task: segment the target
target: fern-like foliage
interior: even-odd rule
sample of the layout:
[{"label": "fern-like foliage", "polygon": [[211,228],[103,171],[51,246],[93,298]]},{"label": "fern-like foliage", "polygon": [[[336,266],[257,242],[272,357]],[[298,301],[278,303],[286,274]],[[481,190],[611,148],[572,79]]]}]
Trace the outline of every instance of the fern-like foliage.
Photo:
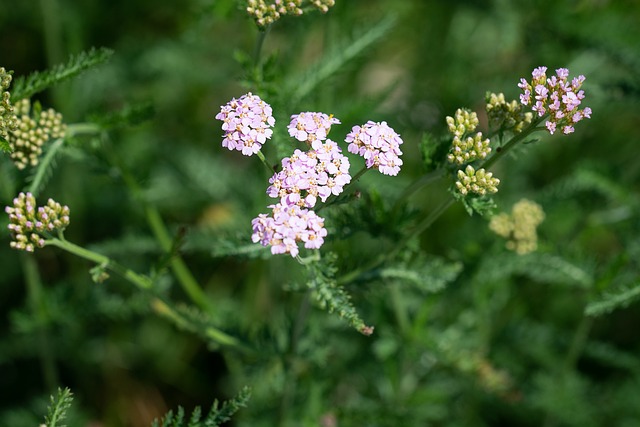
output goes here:
[{"label": "fern-like foliage", "polygon": [[308,265],[310,278],[307,283],[307,287],[312,290],[314,297],[321,308],[326,310],[330,313],[335,313],[347,322],[358,331],[366,335],[370,335],[373,331],[373,327],[367,326],[361,318],[351,300],[351,296],[347,292],[335,279],[335,274],[337,270],[334,264],[337,257],[334,253],[330,253],[324,256],[323,262],[319,263],[312,263]]},{"label": "fern-like foliage", "polygon": [[73,55],[66,64],[61,64],[49,70],[34,72],[25,77],[23,76],[17,78],[14,82],[11,92],[12,101],[16,101],[30,97],[56,84],[74,77],[89,69],[105,62],[111,57],[113,51],[106,48],[93,49],[83,52],[77,55]]},{"label": "fern-like foliage", "polygon": [[185,417],[185,412],[183,408],[179,407],[175,414],[170,410],[159,422],[157,419],[152,422],[151,427],[217,427],[229,421],[234,414],[241,408],[246,407],[251,395],[251,391],[248,387],[244,387],[234,398],[224,402],[220,405],[216,399],[206,417],[202,418],[202,412],[200,407],[195,408],[188,420]]},{"label": "fern-like foliage", "polygon": [[365,280],[369,279],[378,278],[386,282],[391,281],[408,284],[425,293],[435,293],[442,290],[458,276],[462,269],[462,264],[458,262],[448,263],[442,259],[436,257],[429,259],[422,259],[411,266],[405,266],[403,265],[386,267],[361,276],[360,278]]},{"label": "fern-like foliage", "polygon": [[11,153],[13,150],[11,146],[8,141],[7,142],[4,138],[0,137],[0,150],[1,150],[5,153]]},{"label": "fern-like foliage", "polygon": [[50,396],[50,402],[45,419],[45,427],[66,427],[66,424],[60,424],[65,419],[67,411],[70,407],[73,400],[73,395],[69,388],[58,389],[56,396]]},{"label": "fern-like foliage", "polygon": [[621,289],[615,292],[609,292],[604,294],[599,300],[589,303],[585,309],[585,314],[589,316],[598,316],[606,314],[620,308],[624,308],[637,301],[640,300],[640,281],[633,286]]},{"label": "fern-like foliage", "polygon": [[338,72],[348,63],[358,56],[358,55],[384,37],[393,26],[395,22],[395,16],[388,15],[377,23],[358,33],[350,40],[338,44],[337,48],[329,51],[318,60],[317,64],[308,68],[310,71],[290,80],[287,92],[291,93],[291,98],[297,100],[302,98],[314,90],[325,80]]}]

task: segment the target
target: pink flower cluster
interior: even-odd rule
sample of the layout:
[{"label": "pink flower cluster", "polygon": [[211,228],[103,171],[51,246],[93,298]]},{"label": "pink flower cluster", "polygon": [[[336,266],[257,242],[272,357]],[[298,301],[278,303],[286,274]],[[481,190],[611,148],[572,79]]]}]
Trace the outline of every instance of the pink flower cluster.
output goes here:
[{"label": "pink flower cluster", "polygon": [[348,158],[342,154],[340,147],[329,139],[324,142],[316,140],[312,143],[312,149],[306,152],[296,149],[292,156],[282,159],[282,170],[271,177],[267,193],[270,197],[279,198],[281,203],[286,206],[293,205],[310,208],[315,207],[318,196],[324,203],[330,195],[338,195],[343,192],[343,187],[352,181],[349,172],[350,164]]},{"label": "pink flower cluster", "polygon": [[385,122],[377,123],[369,120],[364,126],[354,126],[351,131],[346,137],[345,141],[349,144],[348,151],[361,156],[365,159],[366,167],[369,168],[376,167],[382,174],[394,176],[397,175],[403,162],[399,157],[402,153],[399,147],[403,142],[399,135]]},{"label": "pink flower cluster", "polygon": [[292,115],[290,124],[288,125],[288,129],[290,136],[302,142],[307,142],[310,144],[317,140],[322,141],[326,139],[332,124],[340,124],[340,121],[332,115],[328,115],[323,113],[311,112],[303,112],[297,115]]},{"label": "pink flower cluster", "polygon": [[249,156],[258,152],[267,139],[271,138],[273,132],[270,128],[274,126],[275,122],[270,105],[263,101],[260,97],[249,92],[238,99],[233,98],[230,102],[221,107],[221,111],[214,118],[223,121],[222,129],[225,133],[222,145],[230,150],[236,150],[241,151],[243,155]]},{"label": "pink flower cluster", "polygon": [[271,254],[278,254],[289,253],[293,258],[299,254],[298,242],[303,242],[306,249],[319,249],[322,245],[327,232],[324,226],[324,218],[318,216],[314,211],[302,208],[297,205],[285,205],[279,203],[268,207],[272,209],[271,215],[263,214],[252,220],[252,226],[253,230],[252,239],[254,243],[260,242],[263,246],[271,246]]},{"label": "pink flower cluster", "polygon": [[582,74],[568,82],[569,70],[565,68],[556,69],[556,75],[546,78],[547,67],[539,67],[533,70],[531,84],[522,78],[518,86],[524,91],[520,96],[520,100],[523,105],[531,106],[534,111],[541,117],[548,115],[545,126],[552,135],[559,127],[565,135],[574,132],[574,125],[584,118],[591,118],[591,108],[578,109],[584,96],[584,91],[580,89],[585,78]]},{"label": "pink flower cluster", "polygon": [[298,253],[297,242],[304,242],[305,248],[316,249],[321,246],[327,233],[324,227],[324,219],[317,216],[311,209],[316,205],[318,197],[324,203],[330,195],[339,195],[351,180],[349,172],[349,161],[335,142],[329,139],[324,142],[316,138],[311,144],[311,149],[306,152],[296,149],[292,156],[282,159],[282,170],[274,174],[269,181],[270,185],[266,193],[271,197],[280,199],[278,204],[268,206],[273,210],[271,216],[262,214],[252,221],[253,231],[252,240],[265,246],[270,245],[273,254],[288,253],[295,257]]}]

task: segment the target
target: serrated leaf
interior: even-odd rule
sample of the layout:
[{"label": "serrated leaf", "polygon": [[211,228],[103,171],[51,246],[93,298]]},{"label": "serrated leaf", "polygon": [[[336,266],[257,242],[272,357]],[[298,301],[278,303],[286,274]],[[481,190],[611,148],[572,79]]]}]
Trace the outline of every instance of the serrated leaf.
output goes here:
[{"label": "serrated leaf", "polygon": [[11,95],[14,102],[25,98],[29,98],[35,94],[40,92],[54,85],[74,77],[89,69],[105,62],[112,56],[113,50],[102,48],[97,49],[93,48],[91,50],[72,56],[67,63],[58,65],[48,70],[35,72],[25,77],[21,76],[14,80]]},{"label": "serrated leaf", "polygon": [[13,152],[13,148],[7,140],[1,137],[0,138],[0,149],[4,152],[8,154]]},{"label": "serrated leaf", "polygon": [[617,309],[624,308],[640,300],[640,281],[635,286],[619,290],[616,292],[605,293],[600,300],[590,302],[585,309],[585,314],[589,316],[598,316],[610,313]]}]

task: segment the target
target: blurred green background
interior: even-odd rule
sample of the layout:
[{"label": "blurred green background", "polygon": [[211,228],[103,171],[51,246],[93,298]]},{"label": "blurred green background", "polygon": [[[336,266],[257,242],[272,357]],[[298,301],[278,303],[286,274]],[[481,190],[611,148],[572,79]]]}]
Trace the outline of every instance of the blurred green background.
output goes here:
[{"label": "blurred green background", "polygon": [[[73,417],[77,425],[141,426],[179,404],[188,409],[232,396],[242,385],[254,386],[254,397],[237,425],[347,426],[596,425],[640,426],[640,309],[633,305],[604,317],[584,318],[584,305],[607,287],[638,285],[640,246],[638,123],[640,112],[640,2],[596,0],[533,1],[338,0],[329,13],[282,19],[272,27],[263,46],[264,74],[259,76],[261,96],[273,105],[281,138],[289,115],[304,111],[324,111],[342,119],[331,135],[340,141],[353,125],[384,119],[404,138],[405,167],[397,178],[366,175],[360,184],[390,198],[424,172],[419,146],[424,133],[443,134],[446,117],[462,106],[482,111],[486,90],[517,98],[517,82],[540,64],[586,75],[584,104],[593,108],[593,119],[578,124],[575,135],[546,137],[493,168],[502,181],[496,201],[503,210],[524,196],[543,204],[547,217],[540,230],[540,253],[557,255],[585,273],[566,272],[567,280],[544,276],[546,258],[531,258],[533,267],[502,251],[502,242],[488,231],[485,220],[454,206],[420,239],[423,251],[465,265],[459,278],[439,295],[426,295],[403,289],[400,300],[414,327],[408,331],[390,307],[388,289],[380,285],[352,288],[355,304],[377,332],[366,339],[317,308],[310,314],[302,354],[293,365],[300,384],[285,404],[278,393],[287,379],[276,359],[249,360],[213,347],[150,313],[145,300],[116,278],[98,286],[90,281],[87,263],[49,248],[28,259],[10,249],[8,232],[0,241],[0,425],[15,426],[39,424],[52,386],[69,386],[77,396]],[[124,0],[75,2],[68,0],[0,0],[0,65],[21,75],[66,61],[69,55],[100,45],[116,51],[110,62],[36,97],[64,114],[66,123],[84,122],[87,117],[142,103],[153,104],[155,117],[139,126],[112,131],[109,143],[131,169],[146,202],[158,208],[172,230],[188,227],[184,258],[219,309],[222,327],[278,354],[285,347],[301,296],[282,290],[300,274],[290,259],[257,260],[213,256],[226,241],[249,241],[251,218],[266,210],[266,171],[256,160],[222,149],[220,123],[213,119],[222,104],[255,88],[256,77],[248,66],[259,32],[237,0]],[[143,272],[161,253],[146,224],[142,207],[130,193],[95,141],[79,139],[68,146],[42,195],[71,206],[72,220],[66,236]],[[310,93],[296,99],[283,90],[307,71],[319,68],[322,54],[386,19],[394,19],[389,32]],[[345,269],[376,251],[379,236],[361,236],[329,247],[351,251]],[[0,196],[6,205],[22,187],[26,174],[14,171],[7,157],[1,159]],[[45,307],[35,308],[23,278],[29,262],[36,262],[45,288]],[[446,195],[444,185],[417,193],[410,203],[420,217]],[[275,164],[281,151],[265,146],[269,159]],[[484,368],[471,372],[465,363],[479,359]]]}]

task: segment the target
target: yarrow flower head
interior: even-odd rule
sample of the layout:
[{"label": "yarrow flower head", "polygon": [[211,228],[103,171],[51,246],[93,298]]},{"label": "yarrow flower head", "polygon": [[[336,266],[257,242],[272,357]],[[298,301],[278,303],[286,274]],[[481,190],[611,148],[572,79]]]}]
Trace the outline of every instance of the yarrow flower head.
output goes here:
[{"label": "yarrow flower head", "polygon": [[351,131],[346,137],[345,141],[349,143],[348,150],[351,153],[357,154],[363,157],[367,168],[376,167],[382,174],[393,176],[397,175],[403,162],[400,158],[402,154],[400,146],[403,142],[399,135],[390,127],[384,121],[380,123],[369,121],[362,126],[354,126]]},{"label": "yarrow flower head", "polygon": [[585,118],[590,118],[592,112],[589,107],[579,109],[585,94],[581,87],[586,78],[582,74],[568,81],[569,70],[565,68],[556,69],[556,74],[548,78],[546,74],[547,67],[539,67],[533,70],[531,83],[522,78],[518,86],[524,91],[520,96],[520,100],[523,105],[530,106],[539,117],[548,116],[545,125],[551,135],[557,130],[561,130],[565,135],[574,132],[574,125]]},{"label": "yarrow flower head", "polygon": [[342,122],[331,115],[315,112],[303,112],[296,115],[292,115],[290,124],[288,126],[289,135],[299,141],[311,144],[316,140],[322,141],[326,139],[332,124],[339,124]]},{"label": "yarrow flower head", "polygon": [[317,139],[312,144],[312,149],[306,152],[296,149],[292,156],[282,159],[282,170],[272,176],[269,181],[270,185],[267,190],[267,194],[271,197],[280,199],[280,203],[286,206],[295,205],[302,207],[311,208],[315,206],[318,198],[325,202],[329,196],[342,194],[344,186],[350,183],[351,179],[349,172],[350,164],[348,158],[342,154],[340,147],[333,141],[329,139],[323,142]]},{"label": "yarrow flower head", "polygon": [[10,223],[7,228],[11,231],[13,240],[10,244],[11,248],[33,252],[36,247],[43,247],[47,236],[54,232],[60,232],[64,230],[69,223],[69,216],[70,212],[68,206],[62,206],[50,198],[46,205],[41,207],[37,207],[35,197],[30,193],[20,193],[13,201],[13,206],[7,206],[4,211],[9,215]]},{"label": "yarrow flower head", "polygon": [[529,112],[524,112],[524,106],[515,100],[507,102],[503,93],[496,94],[494,93],[487,93],[486,98],[486,110],[491,128],[509,130],[515,133],[521,132],[533,119],[533,113]]},{"label": "yarrow flower head", "polygon": [[[303,0],[273,0],[269,1],[261,0],[248,0],[246,11],[252,16],[259,27],[266,27],[279,19],[283,16],[288,15],[298,16],[304,14],[303,5]],[[326,13],[330,7],[334,6],[336,0],[309,0],[309,4],[324,13]]]},{"label": "yarrow flower head", "polygon": [[479,121],[476,113],[465,109],[458,109],[453,117],[447,116],[446,120],[449,132],[453,135],[452,146],[447,156],[448,161],[452,163],[463,164],[471,162],[478,159],[484,159],[491,151],[489,138],[483,138],[481,131],[473,135],[467,135],[474,131],[478,125]]},{"label": "yarrow flower head", "polygon": [[221,111],[214,118],[223,121],[222,129],[225,133],[222,145],[230,150],[235,150],[240,151],[245,155],[249,156],[258,152],[267,139],[270,139],[273,133],[272,128],[275,123],[270,105],[265,102],[258,96],[251,93],[247,93],[238,99],[233,99],[228,103],[221,107]]},{"label": "yarrow flower head", "polygon": [[12,76],[11,72],[7,72],[4,67],[0,67],[0,138],[7,140],[10,132],[16,129],[18,125],[14,107],[11,105],[9,87],[12,80]]},{"label": "yarrow flower head", "polygon": [[541,206],[534,202],[526,199],[522,199],[513,206],[510,214],[505,212],[495,216],[491,220],[489,224],[490,229],[499,235],[507,239],[506,247],[520,254],[525,254],[537,250],[537,235],[536,230],[538,226],[544,219],[545,215]]},{"label": "yarrow flower head", "polygon": [[478,169],[477,171],[469,164],[464,171],[460,169],[457,173],[458,181],[456,181],[455,185],[459,193],[466,196],[469,193],[474,193],[481,196],[491,193],[495,193],[498,191],[499,179],[494,177],[491,172],[486,172],[484,168]]},{"label": "yarrow flower head", "polygon": [[302,242],[305,248],[312,249],[317,249],[321,247],[327,234],[324,224],[324,218],[318,216],[314,211],[303,208],[295,204],[291,205],[278,204],[268,206],[272,209],[271,215],[261,214],[252,221],[252,242],[258,242],[264,246],[271,246],[271,254],[278,254],[288,253],[293,257],[297,256],[299,252],[298,243]]},{"label": "yarrow flower head", "polygon": [[16,112],[19,114],[17,121],[18,125],[16,129],[11,132],[8,139],[14,150],[11,154],[11,158],[18,169],[23,169],[29,165],[36,166],[39,162],[39,158],[42,153],[42,146],[51,139],[64,137],[66,132],[66,125],[62,120],[62,114],[50,108],[33,115],[31,105],[28,99],[23,99],[15,105]]}]

